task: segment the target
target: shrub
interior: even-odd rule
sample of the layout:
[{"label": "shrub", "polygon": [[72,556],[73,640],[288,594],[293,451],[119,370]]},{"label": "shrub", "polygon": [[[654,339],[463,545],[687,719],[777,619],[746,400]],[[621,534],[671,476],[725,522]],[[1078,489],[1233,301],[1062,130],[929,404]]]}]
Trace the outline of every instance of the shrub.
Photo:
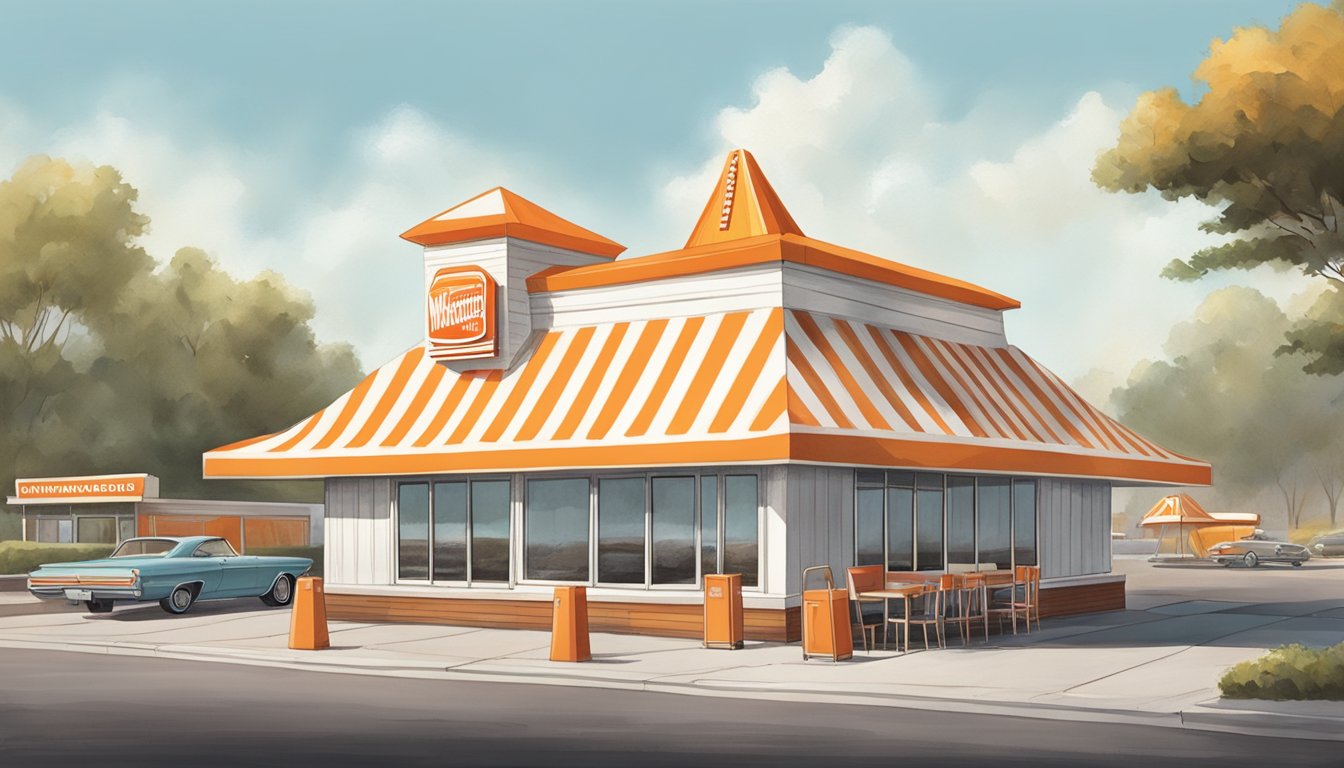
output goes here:
[{"label": "shrub", "polygon": [[245,554],[249,555],[270,556],[302,557],[311,559],[315,562],[307,575],[319,577],[323,576],[324,549],[321,545],[314,547],[254,547],[246,549]]},{"label": "shrub", "polygon": [[72,544],[14,541],[0,541],[0,574],[25,574],[35,569],[42,564],[77,561],[107,557],[112,551],[115,545],[105,544]]},{"label": "shrub", "polygon": [[1344,700],[1344,642],[1327,648],[1311,648],[1298,644],[1283,646],[1258,659],[1237,664],[1226,672],[1218,683],[1224,697],[1242,699],[1271,699],[1275,700],[1308,699]]}]

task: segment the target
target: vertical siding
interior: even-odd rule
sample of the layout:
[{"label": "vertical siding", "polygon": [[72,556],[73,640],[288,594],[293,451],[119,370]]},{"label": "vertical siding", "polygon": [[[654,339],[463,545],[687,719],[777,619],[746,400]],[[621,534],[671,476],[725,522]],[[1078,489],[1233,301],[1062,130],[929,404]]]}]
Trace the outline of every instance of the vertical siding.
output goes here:
[{"label": "vertical siding", "polygon": [[1111,492],[1109,483],[1104,481],[1042,478],[1038,485],[1039,542],[1042,576],[1048,578],[1103,573],[1111,571],[1110,532]]},{"label": "vertical siding", "polygon": [[789,523],[787,516],[787,468],[781,465],[762,467],[761,474],[763,521],[761,558],[763,578],[762,589],[767,594],[785,593],[788,587],[788,564],[793,560],[790,556]]},{"label": "vertical siding", "polygon": [[[786,506],[789,561],[786,565],[786,581],[788,594],[797,594],[801,589],[801,570],[816,565],[830,565],[837,584],[842,583],[845,568],[852,564],[853,512],[853,469],[787,465]],[[819,585],[814,581],[808,585],[814,588]]]},{"label": "vertical siding", "polygon": [[394,540],[391,515],[392,483],[389,478],[333,478],[326,481],[326,539],[325,578],[333,583],[379,585],[392,584],[392,548]]}]

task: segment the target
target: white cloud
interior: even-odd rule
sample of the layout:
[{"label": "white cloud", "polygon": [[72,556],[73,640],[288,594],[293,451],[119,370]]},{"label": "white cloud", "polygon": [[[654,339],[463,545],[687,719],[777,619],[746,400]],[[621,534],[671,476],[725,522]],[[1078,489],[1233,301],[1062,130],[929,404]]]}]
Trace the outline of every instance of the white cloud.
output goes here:
[{"label": "white cloud", "polygon": [[[105,99],[96,113],[77,123],[44,132],[18,108],[0,104],[0,135],[0,156],[15,166],[28,154],[42,153],[116,167],[140,193],[138,208],[151,217],[151,229],[141,242],[155,258],[165,262],[179,248],[192,245],[208,251],[230,272],[245,279],[270,268],[313,297],[319,310],[313,324],[321,340],[353,342],[367,368],[380,364],[415,342],[421,326],[417,303],[405,300],[421,291],[420,249],[397,236],[417,223],[485,189],[503,183],[536,194],[544,185],[530,165],[458,136],[408,106],[396,107],[373,124],[352,132],[345,153],[333,160],[328,179],[304,179],[279,149],[269,153],[176,125],[125,98]],[[265,207],[283,204],[280,216]]]},{"label": "white cloud", "polygon": [[941,119],[920,74],[881,31],[869,28],[846,28],[831,37],[832,52],[819,73],[805,80],[786,70],[775,70],[756,80],[753,105],[723,108],[716,121],[720,148],[704,165],[669,182],[663,190],[664,205],[693,220],[714,180],[726,149],[741,146],[752,150],[802,228],[810,235],[975,282],[1021,299],[1024,308],[1008,313],[1009,339],[1069,379],[1098,367],[1123,374],[1140,358],[1158,356],[1170,325],[1188,316],[1208,292],[1231,282],[1249,283],[1282,298],[1303,287],[1301,276],[1260,271],[1219,276],[1192,284],[1171,282],[1158,276],[1165,263],[1221,241],[1197,229],[1214,211],[1199,203],[1103,192],[1090,181],[1095,156],[1114,142],[1123,113],[1097,92],[1084,93],[1065,113],[1022,140],[995,128],[1020,124],[1023,116],[1005,113],[1003,103],[980,104],[957,122]]}]

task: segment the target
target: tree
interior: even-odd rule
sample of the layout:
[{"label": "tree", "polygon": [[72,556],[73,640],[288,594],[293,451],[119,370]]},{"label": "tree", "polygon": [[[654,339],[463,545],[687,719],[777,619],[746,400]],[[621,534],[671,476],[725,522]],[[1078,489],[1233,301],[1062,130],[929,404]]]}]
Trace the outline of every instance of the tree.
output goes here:
[{"label": "tree", "polygon": [[[1202,225],[1206,231],[1235,235],[1236,239],[1169,263],[1164,276],[1191,281],[1216,270],[1250,269],[1267,263],[1285,269],[1293,266],[1344,288],[1344,233],[1340,230],[1344,195],[1344,0],[1337,0],[1329,8],[1305,3],[1284,19],[1279,31],[1256,27],[1239,28],[1227,41],[1215,41],[1193,76],[1208,88],[1195,104],[1187,104],[1172,87],[1144,93],[1122,125],[1116,146],[1099,156],[1092,179],[1105,189],[1135,193],[1154,188],[1168,199],[1193,198],[1222,208],[1216,218]],[[1344,331],[1334,327],[1324,339],[1290,345],[1290,350],[1304,352],[1318,374],[1344,372]]]},{"label": "tree", "polygon": [[1322,457],[1331,454],[1344,428],[1344,380],[1305,374],[1300,354],[1273,355],[1292,320],[1270,299],[1252,289],[1236,287],[1215,291],[1197,309],[1192,319],[1173,327],[1164,348],[1169,359],[1138,364],[1125,385],[1112,392],[1111,401],[1121,421],[1172,450],[1212,462],[1216,487],[1225,498],[1240,500],[1245,505],[1265,491],[1281,498],[1287,522],[1294,528],[1301,523],[1312,488],[1307,479]]},{"label": "tree", "polygon": [[0,182],[0,483],[9,488],[15,476],[145,471],[160,475],[167,493],[235,497],[312,497],[315,488],[202,481],[200,455],[212,447],[286,427],[329,403],[360,379],[359,362],[349,345],[318,344],[310,326],[315,311],[311,300],[271,272],[242,282],[223,272],[205,252],[184,247],[162,268],[136,244],[149,219],[135,210],[136,191],[111,167],[83,168],[40,156],[24,163],[9,181]]}]

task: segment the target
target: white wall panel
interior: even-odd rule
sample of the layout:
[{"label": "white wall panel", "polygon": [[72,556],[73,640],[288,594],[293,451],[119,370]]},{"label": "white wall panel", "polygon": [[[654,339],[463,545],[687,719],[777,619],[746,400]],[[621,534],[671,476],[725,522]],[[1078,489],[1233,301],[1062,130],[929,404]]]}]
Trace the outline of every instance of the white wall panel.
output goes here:
[{"label": "white wall panel", "polygon": [[761,471],[762,502],[764,521],[761,556],[763,577],[762,591],[772,594],[784,594],[788,588],[789,546],[787,507],[787,469],[784,465],[764,466]]},{"label": "white wall panel", "polygon": [[1110,527],[1111,490],[1107,481],[1044,478],[1038,481],[1038,499],[1040,561],[1043,577],[1048,578],[1106,573],[1111,571]]},{"label": "white wall panel", "polygon": [[336,584],[386,585],[392,583],[392,547],[395,540],[392,529],[391,508],[391,481],[386,478],[333,478],[326,481],[326,496],[327,500],[325,578]]},{"label": "white wall panel", "polygon": [[819,312],[956,342],[995,347],[1007,347],[1002,312],[959,303],[884,284],[880,284],[804,265],[785,264],[783,268],[783,303],[791,309]]},{"label": "white wall panel", "polygon": [[[845,569],[852,564],[853,473],[851,469],[788,464],[786,514],[788,525],[788,550],[791,556],[786,568],[788,594],[795,595],[800,591],[802,569],[816,565],[830,565],[837,585],[843,585]],[[811,588],[820,588],[820,582],[815,580],[807,585]]]}]

